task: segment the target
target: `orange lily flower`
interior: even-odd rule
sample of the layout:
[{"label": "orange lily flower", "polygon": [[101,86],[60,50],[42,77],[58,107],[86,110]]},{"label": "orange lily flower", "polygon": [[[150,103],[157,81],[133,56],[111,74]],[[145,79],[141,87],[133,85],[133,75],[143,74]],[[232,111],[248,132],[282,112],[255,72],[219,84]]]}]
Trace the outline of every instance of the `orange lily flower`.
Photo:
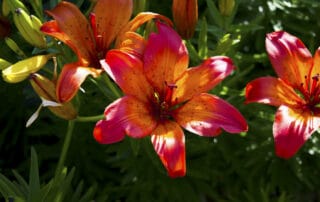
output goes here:
[{"label": "orange lily flower", "polygon": [[200,66],[188,68],[189,59],[187,50],[180,37],[170,26],[157,21],[158,33],[152,33],[147,40],[142,58],[119,50],[112,50],[107,53],[105,60],[101,62],[102,66],[109,75],[121,88],[125,95],[107,106],[105,110],[105,119],[97,122],[93,132],[95,138],[99,143],[106,144],[114,143],[123,140],[126,134],[134,138],[140,138],[151,135],[151,140],[154,148],[168,172],[170,177],[180,177],[186,175],[185,148],[185,139],[182,127],[201,136],[212,137],[219,135],[222,130],[232,133],[238,133],[247,130],[247,125],[245,120],[238,110],[228,103],[217,96],[205,93],[220,82],[234,70],[234,65],[228,57],[220,56],[208,58]]},{"label": "orange lily flower", "polygon": [[111,48],[111,44],[116,41],[118,45],[124,38],[126,32],[133,32],[143,23],[153,18],[158,17],[167,21],[169,19],[154,13],[141,13],[129,22],[132,13],[133,5],[132,0],[98,0],[90,16],[89,22],[76,5],[66,1],[61,1],[54,9],[45,12],[54,18],[54,20],[44,23],[41,29],[42,32],[59,40],[69,46],[77,54],[78,61],[64,65],[58,79],[56,92],[59,102],[66,102],[72,99],[77,92],[80,86],[89,75],[96,77],[102,72],[101,66],[99,60],[104,58],[107,51]]},{"label": "orange lily flower", "polygon": [[320,63],[320,47],[313,57],[300,39],[283,31],[277,32],[269,33],[266,38],[266,49],[273,67],[279,78],[271,77],[270,76],[258,78],[247,84],[246,89],[246,103],[257,102],[272,105],[278,107],[273,125],[273,133],[275,144],[275,151],[277,156],[284,158],[290,158],[297,152],[311,135],[315,131],[320,127],[320,87],[319,83]]}]

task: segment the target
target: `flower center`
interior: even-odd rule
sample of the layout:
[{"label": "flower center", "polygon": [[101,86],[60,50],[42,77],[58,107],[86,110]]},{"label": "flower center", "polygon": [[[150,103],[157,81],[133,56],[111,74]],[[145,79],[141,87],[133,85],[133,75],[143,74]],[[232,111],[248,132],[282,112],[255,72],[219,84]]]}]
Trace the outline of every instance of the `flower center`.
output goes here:
[{"label": "flower center", "polygon": [[176,103],[177,102],[172,102],[172,97],[174,89],[175,89],[178,87],[174,84],[168,84],[166,81],[165,84],[165,89],[163,95],[159,94],[159,92],[155,91],[154,94],[154,110],[155,116],[159,118],[159,120],[171,119],[172,118],[171,113],[171,111]]},{"label": "flower center", "polygon": [[315,74],[317,75],[312,76],[310,80],[308,76],[305,76],[305,83],[301,83],[301,85],[299,91],[301,92],[302,96],[306,102],[305,107],[309,108],[311,111],[320,110],[318,109],[320,102],[320,87],[319,82],[320,76],[319,74]]}]

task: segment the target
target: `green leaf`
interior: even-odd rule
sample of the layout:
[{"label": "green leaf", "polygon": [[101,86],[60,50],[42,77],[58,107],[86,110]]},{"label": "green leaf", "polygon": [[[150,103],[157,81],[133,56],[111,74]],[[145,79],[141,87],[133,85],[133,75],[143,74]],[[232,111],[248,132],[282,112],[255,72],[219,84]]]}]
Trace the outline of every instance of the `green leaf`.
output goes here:
[{"label": "green leaf", "polygon": [[72,197],[71,201],[74,202],[79,202],[81,195],[82,190],[83,192],[83,186],[84,184],[82,180],[78,185]]},{"label": "green leaf", "polygon": [[79,199],[79,202],[83,202],[92,201],[93,198],[97,188],[97,186],[91,186],[85,194],[81,199],[80,201]]},{"label": "green leaf", "polygon": [[1,193],[4,198],[8,198],[10,196],[14,196],[22,197],[23,195],[23,194],[20,190],[18,186],[13,183],[7,178],[4,175],[0,174],[0,191]]},{"label": "green leaf", "polygon": [[71,182],[73,178],[75,172],[75,168],[72,168],[71,172],[70,172],[62,182],[56,184],[55,186],[59,187],[58,188],[57,193],[56,191],[56,196],[53,201],[58,202],[63,201],[64,197],[69,196],[71,196],[70,189],[71,191]]},{"label": "green leaf", "polygon": [[208,49],[207,40],[208,40],[207,33],[207,22],[205,18],[204,18],[201,23],[201,26],[199,34],[198,42],[199,50],[199,54],[198,52],[199,57],[203,59],[207,58],[208,53]]},{"label": "green leaf", "polygon": [[214,22],[220,27],[223,27],[224,22],[223,18],[220,13],[218,9],[212,0],[206,0],[209,11],[208,10],[209,14],[209,15]]},{"label": "green leaf", "polygon": [[31,151],[31,164],[29,178],[29,183],[30,191],[28,197],[28,201],[32,202],[35,201],[39,201],[40,197],[40,183],[38,167],[38,160],[36,152],[34,148],[32,146]]},{"label": "green leaf", "polygon": [[132,150],[134,155],[136,156],[139,154],[140,146],[140,142],[142,141],[137,141],[139,140],[133,138],[129,138],[129,140],[131,147]]},{"label": "green leaf", "polygon": [[231,34],[225,34],[219,41],[217,46],[215,50],[213,51],[213,55],[224,55],[236,44],[240,42],[240,36],[236,36],[238,37],[236,39],[232,39],[231,36]]},{"label": "green leaf", "polygon": [[29,191],[29,186],[28,184],[23,178],[17,171],[14,170],[12,171],[14,175],[18,181],[20,185],[20,186],[21,193],[22,191],[25,197],[26,198],[27,198]]},{"label": "green leaf", "polygon": [[201,62],[201,58],[199,56],[197,51],[193,45],[192,44],[190,40],[187,40],[186,42],[186,46],[188,50],[189,54],[190,60],[194,62],[194,64],[199,64]]}]

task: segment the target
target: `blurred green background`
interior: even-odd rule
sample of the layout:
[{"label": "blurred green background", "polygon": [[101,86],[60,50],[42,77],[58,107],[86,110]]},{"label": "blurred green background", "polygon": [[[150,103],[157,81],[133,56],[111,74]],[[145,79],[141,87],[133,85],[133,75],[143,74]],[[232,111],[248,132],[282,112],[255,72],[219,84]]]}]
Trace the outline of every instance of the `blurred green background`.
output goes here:
[{"label": "blurred green background", "polygon": [[[199,0],[199,20],[194,37],[187,42],[192,66],[198,64],[205,57],[217,55],[226,55],[232,58],[237,67],[236,71],[210,92],[223,98],[238,108],[247,120],[249,127],[249,132],[241,134],[231,134],[223,133],[215,138],[205,138],[186,132],[187,175],[183,178],[175,179],[169,178],[151,144],[149,137],[142,139],[133,139],[127,138],[122,142],[110,145],[101,145],[94,141],[92,133],[95,122],[76,122],[66,162],[69,175],[58,185],[67,188],[63,190],[64,194],[59,201],[80,201],[81,196],[83,201],[199,201],[204,202],[223,201],[276,202],[295,201],[320,201],[320,154],[318,132],[314,133],[311,138],[293,158],[286,161],[275,156],[272,132],[273,119],[276,109],[270,106],[257,104],[244,105],[244,87],[251,80],[260,76],[275,75],[267,56],[264,43],[266,34],[276,30],[284,30],[300,38],[313,54],[320,44],[320,2],[316,0],[235,0],[235,6],[231,15],[226,17],[219,14],[218,0]],[[39,179],[41,186],[47,185],[53,177],[64,139],[68,123],[56,117],[49,110],[44,109],[37,120],[29,128],[25,128],[25,123],[41,103],[38,96],[34,93],[28,81],[16,84],[9,84],[0,79],[0,112],[0,187],[13,183],[21,184],[16,175],[17,173],[29,183],[33,182],[29,178],[31,164],[39,168]],[[79,92],[80,114],[86,116],[102,114],[104,108],[114,100],[106,95],[88,78],[82,86],[86,93]],[[145,10],[159,13],[171,18],[171,0],[148,0]],[[0,57],[14,63],[20,59],[6,46],[5,41],[0,39]],[[35,50],[20,38],[12,22],[12,38],[17,40],[21,49],[30,54]],[[90,2],[84,0],[74,1],[84,13],[88,13]],[[44,9],[51,9],[57,4],[57,0],[44,0],[43,5]],[[38,164],[30,163],[32,146],[36,151]],[[30,2],[26,0],[24,4],[32,10]],[[33,168],[34,175],[37,169]]]}]

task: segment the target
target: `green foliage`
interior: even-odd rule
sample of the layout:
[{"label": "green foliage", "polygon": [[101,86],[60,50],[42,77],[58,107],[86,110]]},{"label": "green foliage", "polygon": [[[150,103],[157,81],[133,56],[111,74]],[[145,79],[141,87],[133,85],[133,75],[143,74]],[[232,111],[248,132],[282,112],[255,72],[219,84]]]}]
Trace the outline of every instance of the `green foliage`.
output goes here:
[{"label": "green foliage", "polygon": [[17,181],[11,181],[7,178],[4,175],[0,174],[0,192],[6,201],[29,202],[47,201],[50,202],[66,201],[75,202],[84,202],[92,200],[97,186],[92,186],[84,191],[83,182],[79,183],[74,190],[71,183],[74,175],[75,169],[72,169],[68,174],[67,169],[65,169],[57,175],[46,184],[40,184],[40,179],[38,167],[38,158],[35,150],[31,147],[31,158],[29,180],[28,184],[21,175],[17,171],[12,171]]}]

